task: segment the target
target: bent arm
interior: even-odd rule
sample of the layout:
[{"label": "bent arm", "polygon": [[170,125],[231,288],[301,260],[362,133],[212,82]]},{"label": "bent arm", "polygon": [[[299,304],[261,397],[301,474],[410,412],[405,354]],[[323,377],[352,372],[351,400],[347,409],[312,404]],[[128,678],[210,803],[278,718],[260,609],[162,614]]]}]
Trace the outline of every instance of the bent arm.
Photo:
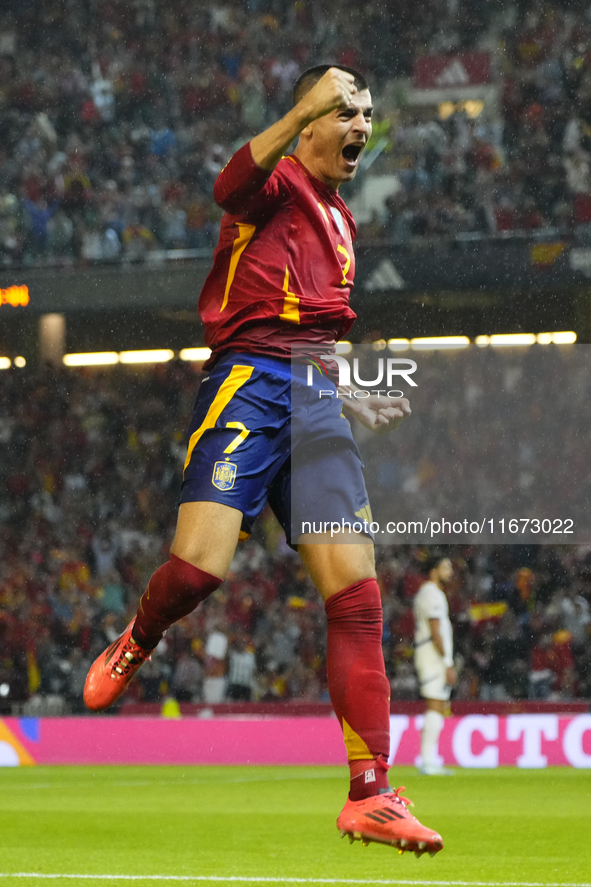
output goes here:
[{"label": "bent arm", "polygon": [[[253,202],[265,187],[273,170],[289,146],[308,124],[342,106],[348,106],[352,94],[357,91],[352,76],[336,68],[330,68],[313,88],[283,118],[255,137],[235,154],[220,174],[214,186],[214,198],[221,208],[231,213],[256,208]],[[269,197],[274,196],[271,189]]]},{"label": "bent arm", "polygon": [[310,121],[304,99],[271,127],[251,140],[250,144],[253,160],[262,169],[271,172],[294,140]]},{"label": "bent arm", "polygon": [[337,68],[330,68],[308,93],[280,120],[251,141],[252,156],[256,164],[263,169],[272,171],[291,143],[309,123],[340,107],[347,107],[351,97],[357,90],[354,84],[353,76]]},{"label": "bent arm", "polygon": [[257,165],[252,155],[251,148],[251,143],[247,143],[233,155],[231,159],[221,172],[215,182],[213,192],[215,201],[221,208],[230,213],[239,213],[246,210],[256,208],[256,198],[260,195],[264,199],[264,189],[268,182],[271,173]]}]

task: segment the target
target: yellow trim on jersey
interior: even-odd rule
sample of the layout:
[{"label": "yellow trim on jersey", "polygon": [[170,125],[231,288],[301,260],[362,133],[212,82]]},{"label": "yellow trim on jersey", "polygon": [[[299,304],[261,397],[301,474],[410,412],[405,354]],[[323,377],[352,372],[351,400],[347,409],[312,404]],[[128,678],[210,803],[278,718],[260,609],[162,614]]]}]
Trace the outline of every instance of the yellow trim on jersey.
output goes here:
[{"label": "yellow trim on jersey", "polygon": [[349,283],[346,276],[350,268],[351,264],[351,259],[349,254],[346,248],[339,243],[337,246],[337,251],[346,256],[346,261],[345,265],[343,269],[343,279],[341,282],[342,285],[345,285]]},{"label": "yellow trim on jersey", "polygon": [[226,306],[228,301],[230,289],[234,279],[238,263],[243,252],[253,237],[256,230],[256,226],[251,224],[243,223],[237,223],[239,234],[233,244],[229,268],[228,277],[225,290],[224,297],[220,311],[221,314]]},{"label": "yellow trim on jersey", "polygon": [[328,215],[325,208],[321,202],[318,202],[318,206],[320,209],[327,225],[330,225]]},{"label": "yellow trim on jersey", "polygon": [[187,454],[183,470],[186,470],[195,447],[204,433],[215,426],[218,419],[224,409],[237,391],[252,375],[255,367],[242,365],[235,365],[220,387],[201,425],[190,437]]},{"label": "yellow trim on jersey", "polygon": [[300,298],[293,293],[289,291],[289,273],[288,268],[286,265],[283,289],[286,294],[284,301],[283,311],[280,315],[280,318],[288,322],[296,323],[300,323],[300,315],[298,306],[299,304]]}]

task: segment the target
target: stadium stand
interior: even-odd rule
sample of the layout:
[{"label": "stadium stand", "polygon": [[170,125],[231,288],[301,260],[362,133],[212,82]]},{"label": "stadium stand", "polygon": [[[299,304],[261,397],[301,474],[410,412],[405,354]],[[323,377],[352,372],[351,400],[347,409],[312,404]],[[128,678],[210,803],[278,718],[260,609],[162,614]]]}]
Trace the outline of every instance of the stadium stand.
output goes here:
[{"label": "stadium stand", "polygon": [[498,16],[486,42],[495,52],[500,90],[496,110],[474,117],[464,111],[449,113],[446,119],[434,119],[424,114],[409,115],[396,132],[393,164],[398,170],[402,187],[390,201],[390,217],[385,230],[398,243],[418,235],[455,235],[469,232],[486,237],[514,232],[553,231],[562,235],[576,233],[586,237],[589,220],[589,157],[587,143],[590,117],[589,92],[589,18],[583,4],[539,3],[504,4],[504,18]]},{"label": "stadium stand", "polygon": [[[89,662],[127,623],[154,567],[163,559],[171,539],[184,452],[184,430],[199,379],[190,364],[172,362],[154,369],[52,370],[14,369],[0,373],[0,483],[5,492],[0,502],[0,708],[25,713],[81,712],[81,690]],[[318,702],[327,698],[324,665],[324,611],[313,588],[271,514],[265,512],[252,539],[240,545],[227,581],[203,606],[172,628],[132,687],[126,701],[156,702],[171,694],[181,702],[239,700]],[[457,571],[449,595],[461,673],[455,699],[504,702],[521,699],[562,702],[591,696],[591,551],[588,546],[456,545],[450,548]],[[412,599],[419,586],[424,546],[378,546],[378,572],[385,613],[384,652],[394,700],[417,700],[419,691],[412,665]]]},{"label": "stadium stand", "polygon": [[[212,182],[234,149],[283,113],[291,101],[290,86],[301,69],[322,57],[364,69],[380,94],[391,80],[410,77],[415,55],[503,45],[503,101],[481,124],[460,111],[441,121],[433,109],[394,111],[380,126],[396,143],[390,152],[383,151],[376,169],[396,174],[400,185],[381,233],[399,241],[414,235],[531,228],[570,223],[574,194],[585,193],[585,137],[578,117],[568,118],[567,148],[562,148],[566,118],[584,92],[586,65],[575,49],[586,33],[584,11],[579,16],[555,3],[540,10],[530,3],[441,2],[356,5],[351,2],[285,4],[262,0],[192,5],[180,0],[162,6],[150,0],[125,3],[118,0],[72,0],[50,7],[36,0],[24,5],[10,0],[0,16],[0,139],[0,258],[5,265],[140,260],[153,249],[211,249],[219,214],[211,199]],[[540,193],[535,174],[551,169],[553,184]],[[528,171],[523,157],[536,144],[536,172]],[[517,20],[514,41],[506,37],[508,24]],[[549,95],[550,111],[540,109]]]}]

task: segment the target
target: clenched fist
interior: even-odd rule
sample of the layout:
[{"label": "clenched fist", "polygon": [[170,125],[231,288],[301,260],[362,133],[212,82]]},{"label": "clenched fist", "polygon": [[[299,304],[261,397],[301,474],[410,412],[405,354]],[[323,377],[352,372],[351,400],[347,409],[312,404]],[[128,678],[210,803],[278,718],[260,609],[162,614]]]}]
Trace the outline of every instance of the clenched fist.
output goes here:
[{"label": "clenched fist", "polygon": [[322,77],[301,100],[300,105],[304,106],[306,118],[311,121],[323,116],[338,108],[347,108],[352,97],[357,91],[353,75],[334,67],[328,70]]}]

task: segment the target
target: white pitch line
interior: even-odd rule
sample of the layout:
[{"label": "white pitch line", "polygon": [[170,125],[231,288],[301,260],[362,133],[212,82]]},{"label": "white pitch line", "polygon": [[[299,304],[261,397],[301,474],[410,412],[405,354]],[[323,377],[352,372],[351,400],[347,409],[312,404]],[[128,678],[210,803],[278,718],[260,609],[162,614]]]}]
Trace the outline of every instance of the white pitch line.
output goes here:
[{"label": "white pitch line", "polygon": [[310,878],[286,877],[213,876],[153,875],[74,874],[73,874],[13,872],[15,873],[0,873],[0,878],[71,879],[134,881],[160,881],[213,883],[284,884],[323,884],[382,885],[426,885],[426,887],[591,887],[590,882],[535,882],[505,881],[501,882],[449,880],[397,879],[380,880],[376,879]]}]

